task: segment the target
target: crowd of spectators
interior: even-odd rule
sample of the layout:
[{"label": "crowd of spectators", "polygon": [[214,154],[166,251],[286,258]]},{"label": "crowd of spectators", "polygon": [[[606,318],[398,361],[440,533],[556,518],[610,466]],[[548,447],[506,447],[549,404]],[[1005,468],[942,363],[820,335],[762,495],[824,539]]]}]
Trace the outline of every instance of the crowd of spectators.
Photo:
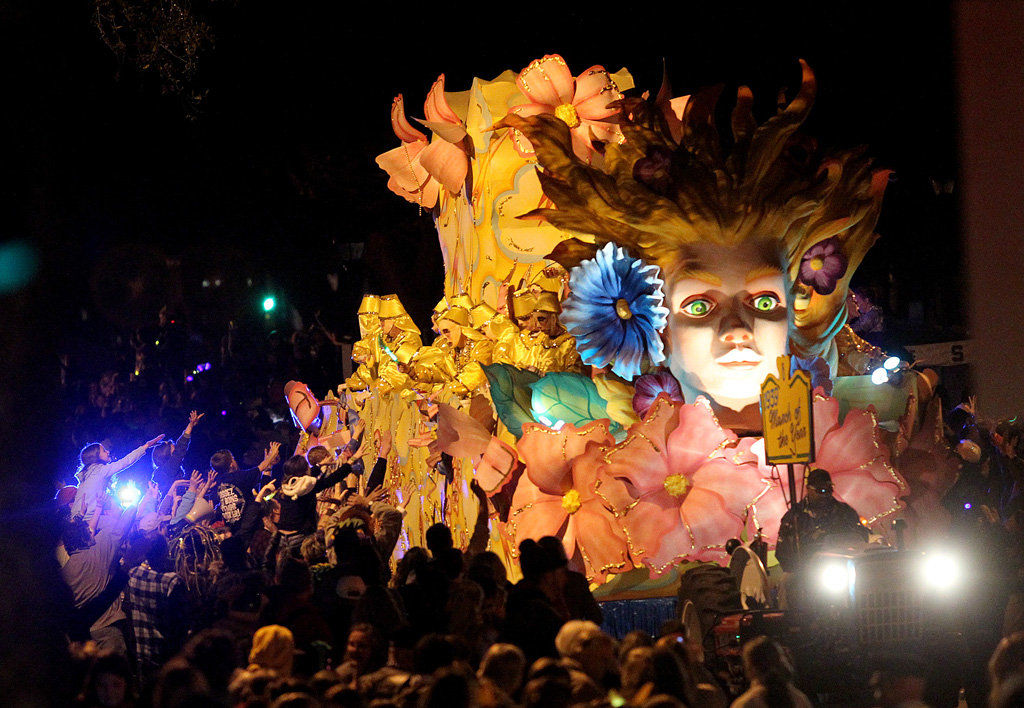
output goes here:
[{"label": "crowd of spectators", "polygon": [[[62,424],[56,428],[55,443],[62,458],[69,461],[88,443],[98,441],[115,454],[124,455],[136,441],[176,429],[190,410],[202,410],[209,414],[191,441],[191,454],[184,464],[200,468],[214,451],[232,446],[245,465],[254,466],[269,442],[279,442],[287,449],[293,449],[298,435],[290,419],[283,391],[285,382],[298,379],[323,394],[345,379],[345,364],[350,344],[323,326],[317,316],[307,326],[296,322],[298,315],[258,323],[230,324],[222,329],[193,328],[164,307],[153,325],[127,330],[109,327],[90,321],[66,335],[61,364],[62,397],[58,408]],[[55,484],[69,483],[75,471],[72,464],[57,470]]]},{"label": "crowd of spectators", "polygon": [[[382,435],[377,461],[361,485],[359,467],[348,463],[363,451],[356,442],[335,458],[320,447],[278,463],[279,447],[271,444],[258,466],[242,470],[229,450],[213,453],[206,472],[180,479],[174,465],[203,416],[193,411],[182,434],[173,445],[155,437],[122,459],[149,455],[154,475],[141,499],[122,503],[101,489],[119,465],[101,444],[86,447],[81,454],[81,484],[57,496],[64,531],[58,556],[75,608],[67,623],[82,706],[187,705],[276,706],[447,706],[728,705],[729,698],[676,623],[656,638],[637,631],[618,643],[598,626],[603,615],[583,576],[570,570],[560,540],[550,537],[519,545],[522,579],[513,584],[500,557],[487,550],[487,496],[473,484],[482,511],[467,549],[455,548],[449,528],[438,523],[426,531],[427,548],[411,548],[393,567],[391,560],[405,512],[381,486],[390,440]],[[757,705],[756,687],[787,692],[798,705],[807,700],[791,684],[784,654],[771,642],[749,658],[753,691],[741,705]],[[338,502],[318,513],[317,494],[336,494]]]},{"label": "crowd of spectators", "polygon": [[[678,623],[667,624],[656,637],[638,630],[618,640],[601,630],[602,612],[583,576],[569,569],[560,540],[549,537],[519,545],[519,582],[497,555],[486,550],[487,497],[474,487],[482,511],[468,548],[455,548],[450,531],[439,523],[426,533],[427,546],[392,558],[405,510],[381,485],[390,440],[354,441],[336,458],[321,447],[288,457],[298,438],[284,402],[283,382],[303,379],[323,389],[340,378],[343,344],[321,327],[271,335],[257,344],[229,329],[216,356],[187,346],[191,335],[164,312],[155,330],[126,339],[121,365],[90,381],[66,372],[66,435],[78,452],[77,487],[62,487],[55,498],[62,530],[57,556],[74,608],[65,622],[73,659],[71,676],[82,706],[541,706],[806,705],[785,648],[763,636],[743,646],[743,689],[709,669],[701,644]],[[980,654],[967,664],[985,667],[992,646],[1004,637],[980,681],[991,688],[993,705],[1012,705],[1024,690],[1024,427],[1018,419],[988,422],[976,416],[973,404],[964,404],[946,416],[945,435],[958,454],[959,476],[943,500],[961,537],[991,562],[974,592],[976,605],[992,614],[965,636],[964,651]],[[876,675],[877,705],[914,705],[925,694],[920,672],[891,670]],[[134,478],[141,498],[121,500],[110,486]],[[368,471],[348,461],[362,457],[365,445],[376,445],[377,463]]]}]

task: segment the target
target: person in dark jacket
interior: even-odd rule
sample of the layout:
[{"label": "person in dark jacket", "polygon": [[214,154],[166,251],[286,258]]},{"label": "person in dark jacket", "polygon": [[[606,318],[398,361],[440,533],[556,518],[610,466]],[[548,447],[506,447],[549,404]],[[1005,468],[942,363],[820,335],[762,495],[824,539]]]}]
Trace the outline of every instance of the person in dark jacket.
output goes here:
[{"label": "person in dark jacket", "polygon": [[216,492],[219,502],[218,510],[221,517],[232,533],[250,539],[258,528],[261,517],[259,504],[255,503],[254,490],[259,490],[271,480],[271,470],[278,457],[280,443],[271,442],[263,459],[257,467],[244,470],[239,469],[237,462],[229,450],[219,450],[210,457],[211,475],[215,475],[215,479],[217,483]]},{"label": "person in dark jacket", "polygon": [[185,455],[188,450],[192,432],[196,423],[205,415],[194,410],[189,413],[189,423],[175,442],[165,441],[158,444],[153,448],[151,453],[153,470],[151,478],[159,487],[161,494],[166,494],[173,482],[187,477],[181,466]]},{"label": "person in dark jacket", "polygon": [[353,470],[348,460],[363,453],[361,448],[353,452],[347,448],[336,460],[311,468],[303,455],[294,455],[282,465],[282,485],[274,497],[280,504],[280,518],[276,526],[281,535],[280,550],[287,555],[298,555],[303,540],[316,530],[317,520],[316,506],[318,493],[343,481]]},{"label": "person in dark jacket", "polygon": [[817,552],[852,542],[867,542],[869,535],[867,528],[862,525],[858,513],[849,505],[836,499],[833,495],[834,487],[829,473],[821,468],[809,471],[807,478],[805,497],[786,512],[781,521],[776,550],[776,556],[783,570],[788,573],[795,572]]}]

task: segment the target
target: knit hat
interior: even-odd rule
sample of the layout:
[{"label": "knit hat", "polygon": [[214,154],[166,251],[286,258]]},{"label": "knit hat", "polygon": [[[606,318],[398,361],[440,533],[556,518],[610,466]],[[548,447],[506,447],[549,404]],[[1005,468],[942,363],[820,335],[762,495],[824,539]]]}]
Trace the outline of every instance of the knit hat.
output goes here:
[{"label": "knit hat", "polygon": [[252,647],[249,656],[250,671],[256,668],[262,668],[275,670],[282,676],[290,676],[292,669],[295,647],[293,634],[288,628],[278,625],[268,625],[258,629],[253,636]]}]

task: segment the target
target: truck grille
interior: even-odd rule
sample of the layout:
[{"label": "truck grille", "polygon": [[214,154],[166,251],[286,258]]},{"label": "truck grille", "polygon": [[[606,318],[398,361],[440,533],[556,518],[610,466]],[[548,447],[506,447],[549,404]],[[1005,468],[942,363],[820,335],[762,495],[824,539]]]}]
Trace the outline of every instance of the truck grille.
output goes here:
[{"label": "truck grille", "polygon": [[871,645],[918,640],[923,637],[925,630],[923,598],[911,580],[907,563],[898,563],[894,556],[891,560],[861,563],[857,567],[855,602],[856,622],[861,642]]},{"label": "truck grille", "polygon": [[918,594],[904,590],[883,590],[858,594],[856,609],[858,626],[861,643],[874,644],[922,639],[924,627],[922,606]]}]

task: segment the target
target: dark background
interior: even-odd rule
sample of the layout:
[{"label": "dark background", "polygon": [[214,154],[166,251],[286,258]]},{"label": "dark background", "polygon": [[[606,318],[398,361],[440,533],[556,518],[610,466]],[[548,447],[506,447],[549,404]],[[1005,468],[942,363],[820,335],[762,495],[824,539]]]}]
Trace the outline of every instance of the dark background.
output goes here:
[{"label": "dark background", "polygon": [[[854,281],[886,308],[895,340],[912,326],[912,343],[943,339],[964,325],[959,271],[955,197],[935,190],[955,186],[955,110],[949,9],[942,3],[805,3],[770,9],[759,3],[679,3],[672,10],[558,11],[542,5],[519,11],[494,9],[489,16],[458,11],[403,10],[384,3],[359,7],[333,2],[272,3],[213,0],[191,3],[193,17],[207,26],[210,46],[196,55],[197,72],[177,90],[165,93],[155,65],[144,71],[129,51],[120,59],[101,39],[94,2],[80,0],[55,13],[46,3],[26,4],[4,23],[3,51],[8,101],[0,120],[13,145],[4,158],[1,228],[7,238],[28,237],[68,290],[52,315],[64,326],[85,316],[126,327],[152,321],[159,306],[170,303],[192,326],[213,330],[255,312],[266,291],[308,319],[319,308],[337,331],[355,331],[354,306],[363,291],[397,291],[421,324],[440,292],[440,255],[428,216],[390,193],[372,158],[397,144],[387,119],[392,95],[403,91],[410,115],[422,115],[422,99],[437,74],[445,72],[450,90],[467,89],[474,75],[489,78],[550,52],[563,53],[575,74],[593,64],[630,68],[640,89],[657,89],[664,57],[677,95],[714,83],[726,84],[723,112],[741,82],[754,88],[762,118],[772,114],[779,88],[798,88],[798,56],[807,60],[819,76],[820,94],[806,129],[828,146],[867,144],[879,165],[895,170],[878,230],[883,236]],[[79,351],[93,336],[92,324],[64,348]],[[342,274],[339,292],[328,289],[328,272]]]},{"label": "dark background", "polygon": [[[689,3],[630,3],[562,11],[553,3],[408,6],[398,3],[194,1],[190,11],[208,27],[209,48],[196,54],[196,73],[169,91],[152,62],[146,70],[129,48],[120,58],[99,36],[96,2],[77,1],[0,3],[0,59],[3,93],[0,129],[0,247],[18,243],[27,254],[24,280],[6,288],[0,271],[0,557],[5,635],[18,643],[0,642],[0,694],[45,705],[57,685],[48,671],[62,656],[53,634],[55,568],[33,564],[53,547],[43,505],[52,492],[50,481],[61,434],[51,412],[60,400],[58,355],[71,354],[80,373],[99,373],[112,336],[153,321],[160,306],[168,303],[209,347],[232,319],[245,327],[254,341],[299,315],[305,324],[317,309],[339,334],[355,331],[354,307],[362,291],[398,292],[422,327],[441,290],[440,254],[428,216],[387,191],[373,157],[397,144],[387,120],[391,97],[403,91],[411,115],[421,115],[422,98],[438,73],[446,72],[450,90],[467,89],[471,79],[519,69],[546,53],[562,53],[575,74],[593,64],[630,68],[639,87],[657,90],[664,57],[677,96],[709,84],[724,83],[728,97],[741,82],[753,87],[762,119],[774,110],[777,89],[798,87],[798,58],[806,58],[818,76],[820,92],[806,130],[829,146],[867,144],[880,166],[895,170],[878,229],[882,236],[854,279],[886,310],[888,345],[963,338],[965,313],[957,209],[956,113],[950,9],[942,2]],[[263,320],[258,303],[271,291],[282,301],[277,320]],[[338,292],[327,286],[327,273],[339,273]]]}]

